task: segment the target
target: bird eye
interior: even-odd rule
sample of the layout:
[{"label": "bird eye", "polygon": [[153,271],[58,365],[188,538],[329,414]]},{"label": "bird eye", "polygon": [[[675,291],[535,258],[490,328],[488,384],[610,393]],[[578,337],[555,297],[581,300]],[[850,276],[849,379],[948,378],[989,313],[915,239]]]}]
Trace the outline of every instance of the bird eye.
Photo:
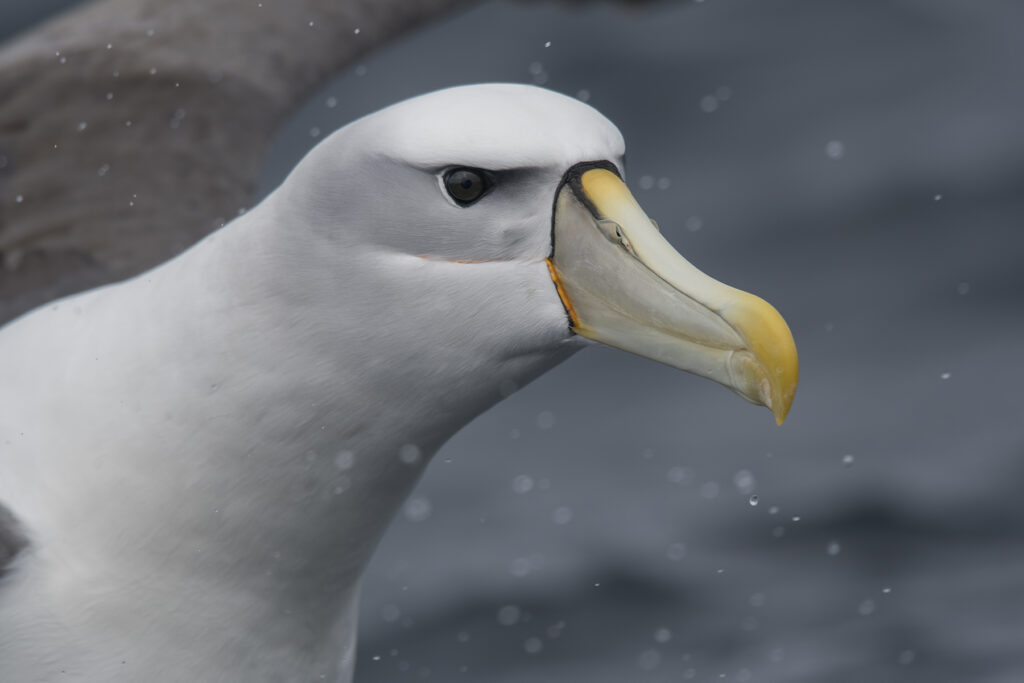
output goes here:
[{"label": "bird eye", "polygon": [[478,169],[461,167],[448,171],[444,177],[444,185],[446,190],[455,202],[462,206],[467,206],[481,198],[490,187],[491,183],[487,173]]}]

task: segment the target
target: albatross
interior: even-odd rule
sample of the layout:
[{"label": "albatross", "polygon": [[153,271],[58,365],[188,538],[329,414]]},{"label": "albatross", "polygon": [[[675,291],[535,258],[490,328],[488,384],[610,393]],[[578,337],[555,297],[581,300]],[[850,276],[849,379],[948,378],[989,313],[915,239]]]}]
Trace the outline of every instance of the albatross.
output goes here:
[{"label": "albatross", "polygon": [[794,396],[798,372],[795,345],[785,321],[769,303],[705,276],[673,249],[623,183],[624,138],[609,120],[580,101],[529,85],[486,84],[446,89],[401,102],[339,129],[312,150],[263,202],[174,259],[133,279],[66,298],[25,315],[0,330],[0,681],[349,681],[352,675],[360,578],[383,531],[438,448],[477,414],[590,343],[604,343],[713,380],[784,419]]}]

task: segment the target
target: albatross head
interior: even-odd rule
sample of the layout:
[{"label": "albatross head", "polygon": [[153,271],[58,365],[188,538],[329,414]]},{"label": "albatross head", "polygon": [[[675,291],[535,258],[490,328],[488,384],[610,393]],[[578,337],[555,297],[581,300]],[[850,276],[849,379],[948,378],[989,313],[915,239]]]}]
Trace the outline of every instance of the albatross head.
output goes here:
[{"label": "albatross head", "polygon": [[[298,166],[283,188],[292,212],[301,210],[305,222],[329,237],[332,250],[344,249],[355,269],[363,287],[379,293],[366,315],[379,315],[380,343],[421,335],[418,351],[446,368],[453,360],[434,347],[447,344],[463,364],[480,366],[518,356],[547,356],[559,360],[587,340],[601,342],[717,381],[754,403],[769,407],[781,425],[793,399],[798,376],[797,349],[781,315],[764,300],[715,281],[676,252],[634,199],[623,180],[624,139],[613,124],[587,104],[543,89],[524,85],[488,84],[450,88],[405,101],[346,126],[322,143]],[[488,357],[475,359],[469,349],[487,349]],[[461,351],[458,337],[475,342]]]}]

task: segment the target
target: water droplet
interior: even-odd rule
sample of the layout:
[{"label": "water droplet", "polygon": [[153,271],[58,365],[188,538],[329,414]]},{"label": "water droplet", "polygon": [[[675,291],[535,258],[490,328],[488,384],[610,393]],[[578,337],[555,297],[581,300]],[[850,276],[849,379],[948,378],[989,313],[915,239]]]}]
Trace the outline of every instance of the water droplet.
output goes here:
[{"label": "water droplet", "polygon": [[667,478],[669,482],[678,484],[683,482],[689,478],[689,472],[688,468],[680,466],[674,466],[669,469],[667,473]]},{"label": "water droplet", "polygon": [[539,638],[535,636],[531,636],[524,641],[523,642],[523,649],[526,650],[526,654],[530,655],[534,655],[544,649],[544,642]]},{"label": "water droplet", "polygon": [[551,46],[552,42],[550,41],[546,41],[544,45],[545,48],[549,48]]},{"label": "water droplet", "polygon": [[671,180],[667,177],[660,177],[657,181],[657,188],[660,190],[667,190],[671,184]]},{"label": "water droplet", "polygon": [[559,621],[550,625],[546,630],[547,636],[551,639],[556,639],[561,636],[566,626],[566,621]]},{"label": "water droplet", "polygon": [[316,126],[310,128],[309,133],[310,137],[315,138],[320,136],[321,132],[320,128]]},{"label": "water droplet", "polygon": [[825,152],[828,157],[835,160],[841,159],[845,154],[845,147],[842,141],[836,140],[830,140],[825,147]]},{"label": "water droplet", "polygon": [[759,501],[758,496],[755,494],[750,496],[748,501],[751,506],[757,506]]},{"label": "water droplet", "polygon": [[970,290],[970,284],[967,282],[962,282],[957,285],[957,290],[958,294],[962,295],[966,295]]},{"label": "water droplet", "polygon": [[106,100],[110,101],[111,100],[113,99],[114,95],[114,93],[112,92],[107,92],[105,96]]},{"label": "water droplet", "polygon": [[695,232],[699,231],[702,227],[702,219],[698,216],[689,216],[684,222],[686,229],[691,232]]},{"label": "water droplet", "polygon": [[862,616],[868,616],[874,613],[875,609],[875,604],[873,600],[869,599],[865,599],[859,604],[858,609],[858,613]]},{"label": "water droplet", "polygon": [[638,665],[642,670],[651,671],[659,667],[661,662],[661,656],[657,650],[653,649],[648,649],[641,653],[638,658]]},{"label": "water droplet", "polygon": [[100,177],[107,175],[110,170],[110,164],[104,164],[97,169],[97,173]]},{"label": "water droplet", "polygon": [[312,20],[308,22],[309,27],[314,27],[314,20],[313,22]]},{"label": "water droplet", "polygon": [[421,522],[426,520],[430,515],[432,511],[432,505],[428,499],[423,497],[416,497],[410,499],[405,506],[405,515],[411,522]]},{"label": "water droplet", "polygon": [[590,91],[586,89],[580,89],[576,94],[576,98],[583,102],[589,102],[591,95]]},{"label": "water droplet", "polygon": [[328,96],[325,101],[325,106],[328,108],[334,108],[337,106],[338,102],[337,98],[333,96]]},{"label": "water droplet", "polygon": [[655,183],[654,177],[650,175],[642,175],[639,180],[638,184],[641,190],[649,190],[653,188]]},{"label": "water droplet", "polygon": [[838,541],[833,540],[828,543],[826,547],[827,554],[831,556],[835,556],[839,554],[841,550],[841,547]]},{"label": "water droplet", "polygon": [[112,49],[113,46],[112,43],[107,43],[106,45],[106,49],[108,50]]},{"label": "water droplet", "polygon": [[712,113],[718,109],[719,103],[718,99],[713,95],[706,95],[700,99],[699,103],[700,109],[706,113]]},{"label": "water droplet", "polygon": [[146,31],[146,33],[147,37],[151,37],[155,34],[155,30],[151,28]]},{"label": "water droplet", "polygon": [[19,194],[15,196],[15,202],[21,204],[24,200],[24,199],[23,195]]},{"label": "water droplet", "polygon": [[940,377],[942,380],[946,380],[950,378],[951,377],[951,373],[947,372],[942,372],[944,373],[941,373]]},{"label": "water droplet", "polygon": [[421,458],[421,452],[418,446],[414,444],[404,444],[399,451],[399,457],[402,462],[409,465],[416,464]]},{"label": "water droplet", "polygon": [[338,453],[335,458],[334,461],[336,467],[341,470],[346,470],[352,468],[355,462],[355,452],[348,450],[343,450]]},{"label": "water droplet", "polygon": [[740,493],[745,494],[749,494],[755,488],[755,479],[751,472],[747,470],[739,470],[734,476],[733,480],[735,486]]},{"label": "water droplet", "polygon": [[892,590],[891,587],[886,586],[882,588],[882,593],[885,594],[890,594]]},{"label": "water droplet", "polygon": [[667,559],[674,561],[680,561],[686,556],[686,545],[683,543],[677,542],[669,545],[666,552]]},{"label": "water droplet", "polygon": [[780,509],[778,506],[771,506],[768,511],[770,515],[775,515],[779,513]]},{"label": "water droplet", "polygon": [[849,468],[854,464],[855,458],[852,454],[846,454],[842,456],[842,463],[845,467]]},{"label": "water droplet", "polygon": [[151,67],[149,70],[149,74],[152,75],[156,75],[157,73],[157,68],[155,67]]},{"label": "water droplet", "polygon": [[521,615],[521,611],[519,607],[515,605],[506,605],[498,609],[497,618],[498,623],[504,626],[511,626],[517,624]]},{"label": "water droplet", "polygon": [[355,27],[353,31],[354,34],[357,35],[361,33],[361,29],[359,27]]},{"label": "water droplet", "polygon": [[515,476],[512,482],[512,490],[518,494],[526,494],[533,490],[534,486],[534,480],[530,476],[523,474]]},{"label": "water droplet", "polygon": [[533,571],[535,567],[530,558],[522,557],[513,559],[509,567],[509,573],[513,576],[519,578],[525,577]]},{"label": "water droplet", "polygon": [[942,200],[943,196],[942,194],[935,194],[933,198],[933,200],[937,202]]},{"label": "water droplet", "polygon": [[568,524],[571,520],[573,515],[572,510],[568,507],[562,506],[555,509],[552,514],[552,519],[555,524],[562,525]]},{"label": "water droplet", "polygon": [[84,121],[80,121],[77,126],[77,130],[80,132],[85,130],[86,129],[88,124]]},{"label": "water droplet", "polygon": [[671,631],[667,628],[662,628],[656,629],[653,636],[655,641],[662,644],[667,642],[671,639],[672,635]]},{"label": "water droplet", "polygon": [[801,517],[799,515],[795,515],[791,518],[793,522],[797,522],[801,521]]}]

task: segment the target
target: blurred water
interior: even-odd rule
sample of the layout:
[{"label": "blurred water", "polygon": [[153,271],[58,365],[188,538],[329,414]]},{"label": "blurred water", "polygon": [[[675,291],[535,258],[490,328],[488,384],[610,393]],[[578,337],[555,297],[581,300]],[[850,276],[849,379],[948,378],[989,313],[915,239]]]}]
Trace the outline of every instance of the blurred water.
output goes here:
[{"label": "blurred water", "polygon": [[[772,300],[788,319],[801,352],[802,384],[785,428],[720,387],[608,349],[590,349],[510,398],[467,427],[444,448],[383,542],[366,579],[357,680],[567,681],[1024,682],[1024,406],[1024,191],[1023,5],[1009,0],[876,0],[853,3],[836,0],[711,0],[623,9],[611,4],[489,3],[380,52],[322,92],[280,133],[263,185],[272,188],[308,148],[334,127],[399,99],[443,86],[491,79],[534,82],[588,99],[619,125],[628,141],[629,183],[680,252],[712,275]],[[4,21],[29,21],[7,7]]]},{"label": "blurred water", "polygon": [[629,179],[642,202],[683,254],[715,276],[769,298],[789,320],[801,352],[803,382],[785,428],[718,387],[608,349],[581,354],[478,419],[447,445],[414,495],[430,503],[430,515],[401,515],[382,544],[366,581],[358,680],[627,681],[1006,682],[1024,680],[1024,400],[1024,220],[1024,88],[1022,84],[1024,5],[1008,2],[876,2],[719,0],[626,11],[605,4],[583,10],[544,4],[489,4],[384,51],[318,96],[281,136],[268,187],[313,143],[312,126],[324,131],[394,100],[445,85],[486,80],[542,81],[550,88],[585,97],[619,124],[627,139]]}]

